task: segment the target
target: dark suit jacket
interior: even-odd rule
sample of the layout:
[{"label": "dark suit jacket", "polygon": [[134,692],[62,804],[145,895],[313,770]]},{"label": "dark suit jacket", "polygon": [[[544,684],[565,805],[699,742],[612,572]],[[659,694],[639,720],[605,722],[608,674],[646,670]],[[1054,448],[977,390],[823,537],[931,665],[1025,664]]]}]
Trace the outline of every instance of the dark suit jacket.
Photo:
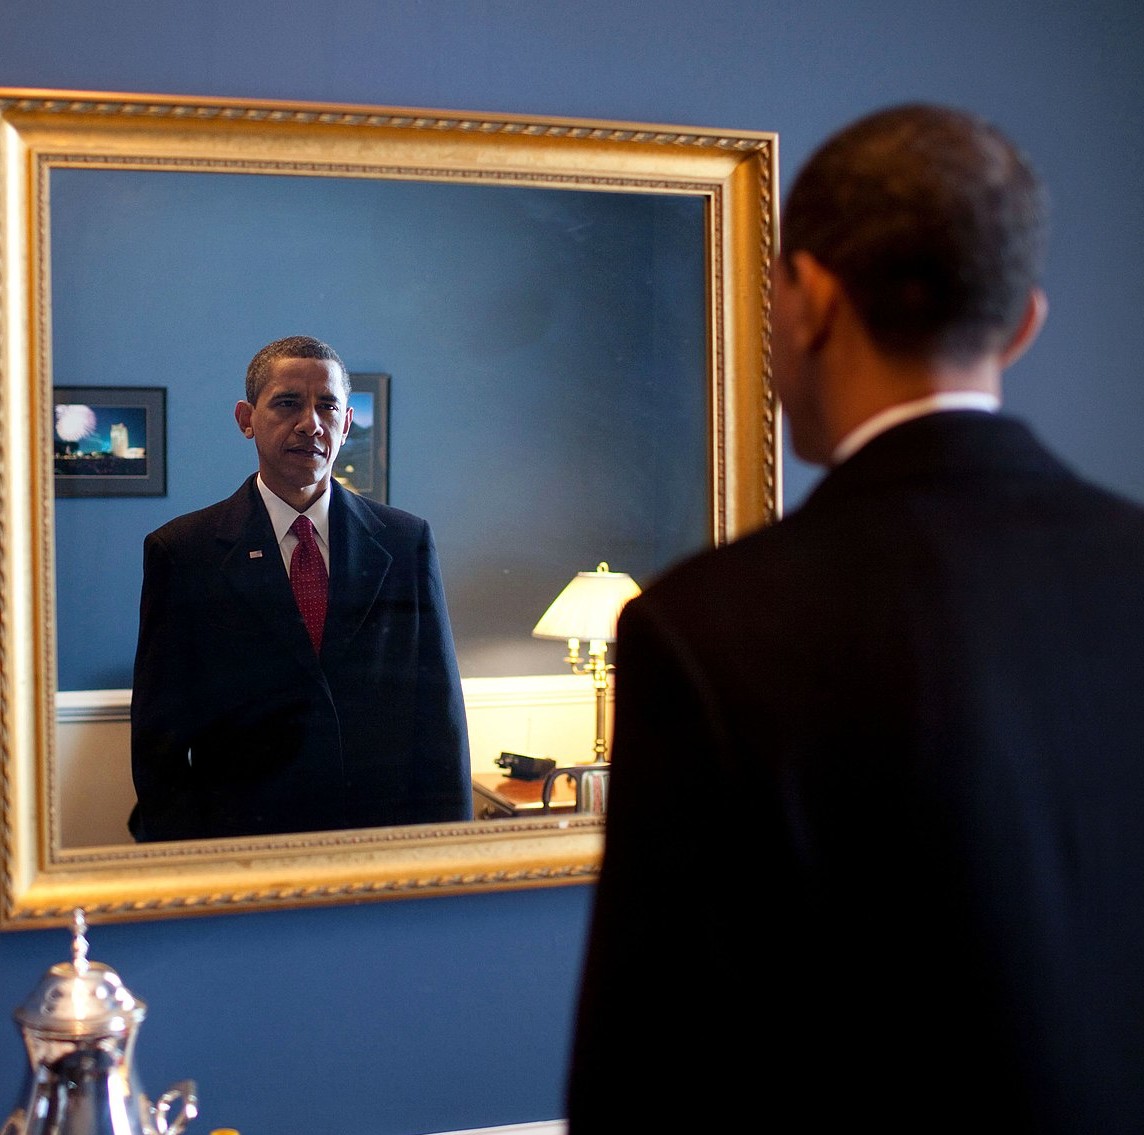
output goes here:
[{"label": "dark suit jacket", "polygon": [[586,963],[568,1102],[572,1135],[628,1130],[822,1132],[1041,1132],[1112,1135],[1144,1132],[1144,512],[1072,476],[1014,420],[958,411],[897,426],[827,475],[802,508],[777,524],[678,568],[624,610],[617,647],[617,705],[606,847]]},{"label": "dark suit jacket", "polygon": [[332,486],[330,510],[330,600],[320,659],[314,653],[297,609],[268,514],[252,476],[230,499],[168,523],[145,539],[140,629],[132,702],[132,758],[138,805],[131,822],[137,840],[157,840],[290,832],[453,820],[470,816],[471,795],[465,715],[443,588],[431,531],[424,520]]}]

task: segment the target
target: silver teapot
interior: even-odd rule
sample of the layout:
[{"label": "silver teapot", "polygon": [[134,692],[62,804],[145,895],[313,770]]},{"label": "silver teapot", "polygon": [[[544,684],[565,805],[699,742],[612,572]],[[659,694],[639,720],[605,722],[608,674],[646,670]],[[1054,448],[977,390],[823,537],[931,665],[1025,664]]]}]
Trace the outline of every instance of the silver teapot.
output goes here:
[{"label": "silver teapot", "polygon": [[21,1027],[32,1068],[32,1085],[26,1108],[17,1108],[6,1122],[0,1135],[180,1135],[197,1113],[197,1090],[193,1081],[176,1083],[153,1104],[137,1085],[132,1058],[139,1025],[146,1013],[146,1004],[132,995],[110,967],[87,959],[86,919],[81,909],[73,915],[72,961],[54,964],[13,1016]]},{"label": "silver teapot", "polygon": [[550,809],[552,791],[559,777],[569,777],[575,784],[575,812],[580,813],[602,814],[606,813],[610,771],[610,763],[606,761],[597,761],[589,764],[555,768],[547,774],[542,789],[542,806],[545,811]]}]

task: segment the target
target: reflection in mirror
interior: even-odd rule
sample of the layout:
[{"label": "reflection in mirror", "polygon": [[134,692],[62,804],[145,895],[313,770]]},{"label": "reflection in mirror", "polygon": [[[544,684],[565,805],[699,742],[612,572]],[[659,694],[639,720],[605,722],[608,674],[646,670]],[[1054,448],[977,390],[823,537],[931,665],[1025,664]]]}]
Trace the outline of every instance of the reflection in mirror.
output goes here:
[{"label": "reflection in mirror", "polygon": [[[775,412],[767,379],[768,274],[773,230],[774,135],[367,108],[0,90],[0,391],[7,409],[0,455],[0,543],[3,748],[0,926],[64,921],[77,904],[105,919],[578,882],[595,875],[601,823],[588,816],[530,818],[518,808],[496,820],[133,846],[123,825],[133,794],[111,801],[128,764],[126,717],[144,535],[174,516],[223,498],[253,469],[252,457],[230,418],[246,361],[259,345],[285,334],[311,333],[336,345],[352,372],[390,375],[389,501],[431,521],[441,558],[463,679],[474,766],[493,769],[502,749],[575,763],[592,747],[592,686],[562,671],[562,649],[531,638],[530,629],[569,575],[604,560],[645,583],[678,558],[772,517],[778,495]],[[166,396],[166,496],[53,498],[52,387],[163,388]]]},{"label": "reflection in mirror", "polygon": [[[644,580],[709,540],[702,198],[298,177],[62,169],[51,173],[54,383],[73,386],[161,384],[167,388],[167,495],[163,498],[56,500],[59,686],[69,692],[130,687],[144,535],[169,519],[228,497],[251,470],[254,456],[231,419],[247,362],[263,336],[310,330],[331,339],[352,371],[390,372],[390,503],[430,518],[444,566],[462,671],[468,678],[560,670],[559,652],[536,648],[529,633],[554,581],[605,553]],[[62,814],[79,818],[83,830],[63,833],[64,846],[125,842],[125,815],[74,807],[70,798],[86,795],[89,779],[79,769],[61,778]],[[127,755],[90,738],[87,744],[129,798]],[[500,750],[474,754],[482,772]]]}]

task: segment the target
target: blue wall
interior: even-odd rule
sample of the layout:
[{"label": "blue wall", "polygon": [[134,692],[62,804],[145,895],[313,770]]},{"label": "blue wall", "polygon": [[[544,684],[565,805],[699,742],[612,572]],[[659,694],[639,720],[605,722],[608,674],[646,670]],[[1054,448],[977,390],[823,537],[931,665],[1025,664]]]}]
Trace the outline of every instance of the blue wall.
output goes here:
[{"label": "blue wall", "polygon": [[[307,0],[121,0],[104,6],[81,0],[44,0],[4,12],[0,27],[0,84],[307,99],[613,118],[779,131],[784,179],[823,135],[867,108],[909,98],[946,99],[986,113],[1023,140],[1054,190],[1056,232],[1047,281],[1053,311],[1042,339],[1011,375],[1007,400],[1076,466],[1103,482],[1144,500],[1144,387],[1139,377],[1144,348],[1144,197],[1144,7],[1136,0],[929,0],[807,0],[800,4],[747,0],[699,5],[690,0],[331,0],[319,6]],[[138,1054],[152,1092],[181,1075],[198,1076],[206,1101],[200,1129],[232,1122],[248,1135],[349,1128],[402,1134],[558,1116],[571,1004],[590,893],[585,887],[95,929],[93,953],[117,966],[131,986],[153,1003]],[[48,963],[64,956],[59,932],[0,936],[0,1008],[20,1001]],[[23,1056],[14,1028],[0,1043],[0,1110],[15,1099]],[[788,464],[788,501],[802,497],[813,474]]]}]

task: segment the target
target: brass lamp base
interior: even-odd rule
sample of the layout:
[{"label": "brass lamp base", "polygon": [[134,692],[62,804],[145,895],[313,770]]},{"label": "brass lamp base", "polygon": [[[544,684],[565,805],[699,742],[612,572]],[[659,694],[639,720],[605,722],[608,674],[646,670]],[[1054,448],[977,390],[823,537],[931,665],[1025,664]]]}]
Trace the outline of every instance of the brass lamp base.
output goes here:
[{"label": "brass lamp base", "polygon": [[607,641],[603,640],[591,640],[586,661],[580,654],[580,639],[572,638],[568,640],[569,651],[564,661],[569,664],[574,674],[591,676],[595,690],[596,708],[596,733],[591,763],[601,763],[607,761],[606,724],[606,703],[609,672],[614,671],[614,666],[606,662]]}]

